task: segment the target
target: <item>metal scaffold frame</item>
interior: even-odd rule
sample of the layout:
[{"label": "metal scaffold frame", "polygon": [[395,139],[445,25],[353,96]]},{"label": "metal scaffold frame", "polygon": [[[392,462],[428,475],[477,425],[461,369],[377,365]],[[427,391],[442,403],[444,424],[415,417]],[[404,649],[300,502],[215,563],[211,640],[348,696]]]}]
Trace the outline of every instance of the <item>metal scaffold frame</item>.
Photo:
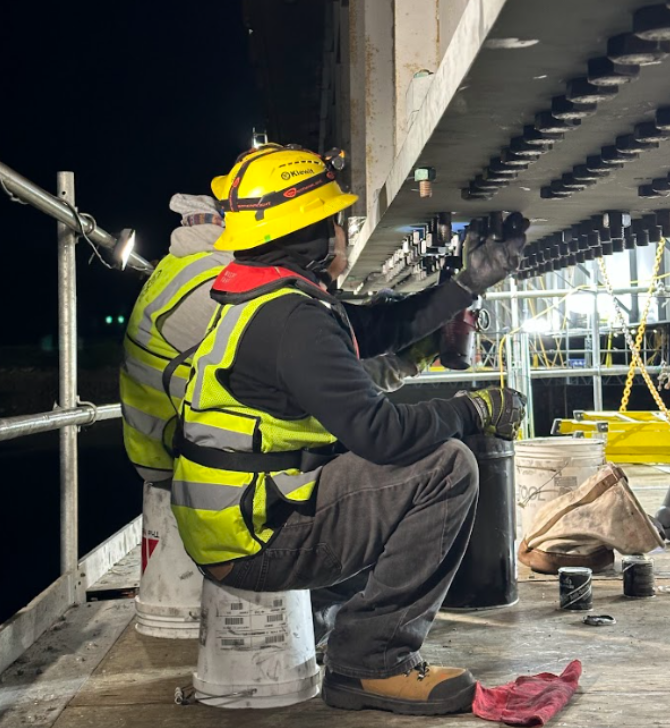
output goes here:
[{"label": "metal scaffold frame", "polygon": [[[518,288],[515,280],[508,281],[508,290],[497,290],[487,293],[485,299],[497,325],[495,331],[486,332],[491,345],[484,357],[484,361],[465,372],[429,371],[416,378],[415,383],[434,383],[451,382],[463,384],[498,380],[523,392],[528,398],[528,415],[522,427],[523,437],[533,437],[535,433],[532,399],[532,381],[538,379],[574,380],[587,377],[593,382],[593,410],[603,411],[603,379],[625,377],[631,371],[632,353],[627,349],[620,350],[626,363],[620,365],[606,362],[612,351],[609,345],[603,352],[600,336],[616,333],[612,326],[602,328],[598,304],[599,296],[618,297],[631,294],[636,298],[640,295],[666,297],[666,290],[660,280],[669,274],[653,278],[651,286],[631,285],[609,290],[599,282],[599,263],[594,260],[590,269],[583,268],[583,272],[590,281],[588,285],[575,286],[565,281],[568,287],[557,288],[555,277],[549,279],[547,287],[531,289],[527,280]],[[568,328],[563,331],[567,362],[573,354],[582,354],[583,366],[566,366],[561,355],[561,366],[532,366],[531,357],[533,348],[545,355],[545,362],[549,364],[541,337],[526,331],[520,322],[542,317],[553,309],[561,310],[568,298],[575,293],[591,296],[593,300],[587,328],[581,329]],[[649,366],[648,361],[654,361],[654,357],[649,357],[643,339],[640,351],[641,362],[648,374],[659,374],[668,370],[668,366]],[[570,347],[569,336],[584,338],[583,348]],[[532,301],[546,299],[544,309],[535,314]],[[641,366],[632,366],[635,375],[644,374]],[[485,351],[479,339],[484,334],[478,334],[477,351]],[[635,328],[640,324],[627,322],[626,329]],[[546,335],[558,339],[561,332]],[[548,304],[551,299],[559,299],[552,305]]]},{"label": "metal scaffold frame", "polygon": [[[58,304],[59,388],[58,403],[53,411],[5,418],[0,418],[0,441],[56,430],[60,430],[60,577],[30,603],[0,627],[0,673],[13,662],[72,605],[85,601],[87,588],[105,573],[114,562],[139,542],[141,531],[139,517],[80,560],[78,537],[78,447],[77,436],[79,426],[122,417],[119,403],[98,406],[79,402],[77,391],[77,307],[75,251],[78,235],[83,234],[94,243],[111,250],[117,243],[117,239],[94,223],[90,217],[78,214],[75,207],[74,176],[72,172],[59,172],[57,176],[57,196],[53,196],[0,162],[0,184],[13,200],[31,205],[58,220]],[[128,258],[128,266],[147,274],[154,270],[151,264],[133,251]]]}]

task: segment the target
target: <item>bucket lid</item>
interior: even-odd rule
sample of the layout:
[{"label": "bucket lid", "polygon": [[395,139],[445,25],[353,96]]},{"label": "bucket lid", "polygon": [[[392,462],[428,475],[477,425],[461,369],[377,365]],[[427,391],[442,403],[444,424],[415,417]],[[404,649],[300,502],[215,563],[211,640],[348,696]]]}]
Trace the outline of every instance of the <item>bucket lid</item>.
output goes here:
[{"label": "bucket lid", "polygon": [[554,436],[556,437],[539,438],[517,441],[515,448],[517,453],[532,456],[542,453],[557,454],[558,451],[563,455],[569,453],[577,455],[581,457],[598,457],[603,455],[605,446],[604,440],[596,439],[573,438],[562,436]]}]

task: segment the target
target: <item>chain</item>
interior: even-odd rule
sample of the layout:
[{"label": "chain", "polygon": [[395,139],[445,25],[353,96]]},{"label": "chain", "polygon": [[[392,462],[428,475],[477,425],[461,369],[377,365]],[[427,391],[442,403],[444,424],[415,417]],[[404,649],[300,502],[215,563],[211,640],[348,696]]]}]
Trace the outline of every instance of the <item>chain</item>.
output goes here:
[{"label": "chain", "polygon": [[599,265],[605,283],[605,287],[612,299],[616,315],[623,332],[626,342],[631,352],[632,358],[619,411],[625,413],[629,401],[636,367],[639,367],[644,380],[654,400],[668,422],[670,422],[670,414],[655,386],[640,356],[640,351],[646,328],[646,324],[658,272],[663,255],[666,239],[662,238],[657,247],[656,257],[653,270],[645,309],[634,341],[627,327],[623,313],[614,294],[614,290],[608,276],[606,265],[603,258],[599,258]]},{"label": "chain", "polygon": [[[665,238],[662,238],[657,247],[656,256],[648,294],[645,307],[637,333],[634,345],[634,349],[637,354],[638,361],[641,361],[640,352],[642,348],[652,297],[652,293],[655,286],[656,277],[660,268],[660,264],[663,256],[665,244]],[[619,411],[623,413],[627,411],[627,405],[630,398],[631,390],[635,375],[635,362],[632,360],[629,370]],[[605,266],[601,264],[601,270]]]}]

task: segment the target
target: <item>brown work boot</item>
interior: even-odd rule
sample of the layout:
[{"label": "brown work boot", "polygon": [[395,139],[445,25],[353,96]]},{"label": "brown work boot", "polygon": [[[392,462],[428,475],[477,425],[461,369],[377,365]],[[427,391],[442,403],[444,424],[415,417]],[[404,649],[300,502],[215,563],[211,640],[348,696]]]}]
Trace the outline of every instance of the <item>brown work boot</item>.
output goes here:
[{"label": "brown work boot", "polygon": [[323,679],[322,696],[325,703],[329,706],[348,710],[375,709],[391,711],[395,713],[418,715],[433,715],[471,711],[476,682],[469,671],[457,668],[433,666],[422,663],[405,673],[382,679],[361,679],[347,677],[327,670]]}]

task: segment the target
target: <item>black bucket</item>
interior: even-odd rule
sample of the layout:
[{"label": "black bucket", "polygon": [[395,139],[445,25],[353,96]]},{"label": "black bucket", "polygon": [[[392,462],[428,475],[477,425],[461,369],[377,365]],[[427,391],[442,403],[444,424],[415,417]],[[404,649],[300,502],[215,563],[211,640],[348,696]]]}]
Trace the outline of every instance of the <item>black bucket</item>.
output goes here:
[{"label": "black bucket", "polygon": [[472,450],[479,464],[480,488],[476,516],[470,541],[462,562],[443,604],[443,609],[484,609],[508,606],[518,602],[515,544],[515,517],[514,444],[491,436],[477,435],[465,439],[464,443]]}]

